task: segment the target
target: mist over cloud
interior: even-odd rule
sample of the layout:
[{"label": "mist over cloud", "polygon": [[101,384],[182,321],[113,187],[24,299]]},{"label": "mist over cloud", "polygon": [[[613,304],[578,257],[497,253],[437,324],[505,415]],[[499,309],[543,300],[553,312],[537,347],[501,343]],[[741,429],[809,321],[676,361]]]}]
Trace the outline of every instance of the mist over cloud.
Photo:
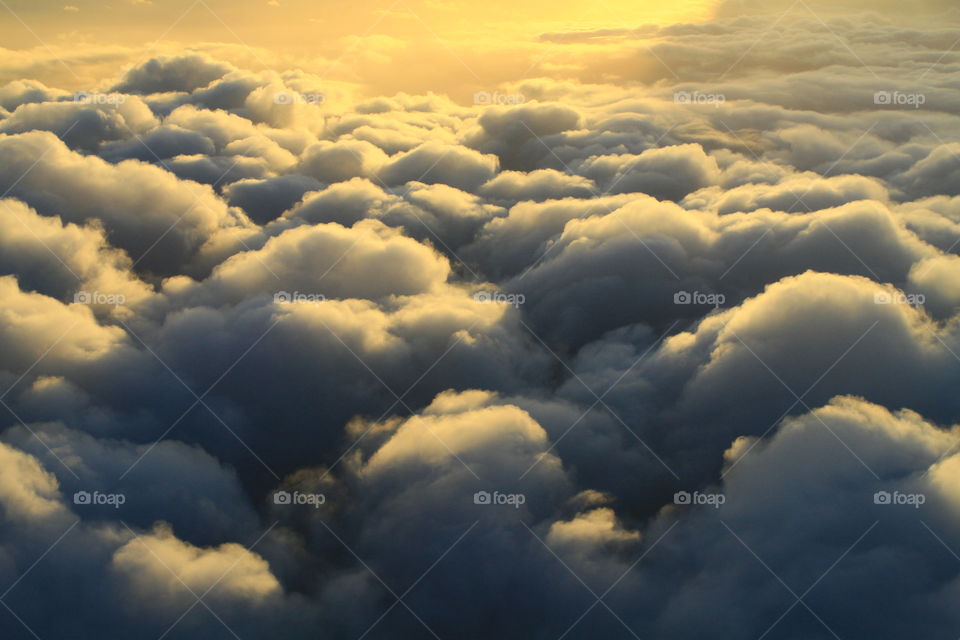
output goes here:
[{"label": "mist over cloud", "polygon": [[386,90],[427,39],[374,34],[346,41],[343,61],[223,42],[230,30],[183,47],[79,43],[74,51],[6,48],[0,100],[0,598],[3,638],[108,637],[437,638],[955,638],[959,626],[960,446],[960,127],[958,89],[960,17],[950,2],[729,2],[712,3],[708,15],[558,29],[565,5],[529,39],[507,45],[477,36],[473,52],[454,30],[433,90],[409,67],[410,90]]}]

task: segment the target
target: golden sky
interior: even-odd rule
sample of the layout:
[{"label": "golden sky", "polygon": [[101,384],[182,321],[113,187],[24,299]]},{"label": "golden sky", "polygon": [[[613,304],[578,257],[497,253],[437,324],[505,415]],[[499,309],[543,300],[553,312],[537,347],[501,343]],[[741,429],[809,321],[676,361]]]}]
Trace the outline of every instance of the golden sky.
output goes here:
[{"label": "golden sky", "polygon": [[[83,50],[106,52],[123,48],[149,54],[175,52],[188,46],[208,48],[249,68],[281,70],[297,67],[327,78],[369,86],[373,93],[474,90],[540,75],[561,76],[578,46],[597,48],[598,44],[572,43],[577,32],[636,29],[644,25],[708,20],[716,0],[643,1],[609,0],[493,0],[481,3],[450,0],[324,0],[320,2],[303,0],[178,0],[170,2],[143,0],[5,0],[12,19],[0,21],[0,40],[5,48],[59,59]],[[57,78],[61,84],[76,84],[76,79]]]}]

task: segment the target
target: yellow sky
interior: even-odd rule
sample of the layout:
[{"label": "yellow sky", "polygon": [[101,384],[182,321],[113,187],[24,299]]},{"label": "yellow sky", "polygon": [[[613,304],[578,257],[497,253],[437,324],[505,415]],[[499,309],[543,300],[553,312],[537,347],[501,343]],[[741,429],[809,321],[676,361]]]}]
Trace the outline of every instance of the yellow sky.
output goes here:
[{"label": "yellow sky", "polygon": [[[225,55],[247,68],[280,70],[296,67],[327,78],[367,85],[376,91],[440,92],[493,87],[503,82],[548,74],[561,76],[572,47],[597,45],[573,44],[571,34],[590,31],[635,29],[643,25],[708,20],[715,0],[488,0],[482,2],[450,0],[131,0],[5,0],[14,16],[0,21],[0,42],[4,48],[58,56],[71,55],[80,50],[123,48],[147,55],[221,43],[235,47]],[[551,40],[543,34],[567,34]]]},{"label": "yellow sky", "polygon": [[324,48],[330,40],[352,35],[378,33],[400,38],[436,36],[455,40],[477,36],[505,40],[554,30],[633,27],[646,23],[669,23],[706,18],[713,0],[487,0],[482,2],[457,0],[43,0],[5,0],[5,4],[25,25],[15,18],[0,20],[0,32],[7,47],[32,46],[36,40],[30,30],[46,40],[67,37],[108,39],[114,43],[144,43],[163,37],[174,38],[227,39],[234,34],[252,45],[279,47],[308,44]]}]

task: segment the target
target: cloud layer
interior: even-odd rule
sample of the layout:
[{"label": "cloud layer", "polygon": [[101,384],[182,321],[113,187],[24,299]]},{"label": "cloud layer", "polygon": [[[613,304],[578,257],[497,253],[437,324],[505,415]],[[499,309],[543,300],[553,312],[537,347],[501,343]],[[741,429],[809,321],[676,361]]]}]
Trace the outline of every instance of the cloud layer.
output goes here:
[{"label": "cloud layer", "polygon": [[868,2],[752,7],[728,1],[709,23],[542,34],[551,65],[480,94],[474,105],[437,93],[362,97],[305,70],[257,71],[202,48],[129,60],[78,93],[34,77],[0,86],[0,599],[2,637],[338,638],[501,637],[954,638],[957,628],[960,443],[960,145],[956,78],[960,24],[946,3],[930,1],[907,20],[893,4]]}]

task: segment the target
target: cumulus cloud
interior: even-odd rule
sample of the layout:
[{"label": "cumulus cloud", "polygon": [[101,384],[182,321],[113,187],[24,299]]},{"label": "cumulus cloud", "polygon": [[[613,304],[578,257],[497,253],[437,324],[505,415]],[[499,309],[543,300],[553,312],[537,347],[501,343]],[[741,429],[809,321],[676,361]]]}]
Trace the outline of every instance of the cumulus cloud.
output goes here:
[{"label": "cumulus cloud", "polygon": [[[954,614],[936,604],[955,588],[949,572],[929,581],[922,578],[943,549],[936,537],[954,531],[956,522],[931,505],[946,499],[931,476],[950,466],[955,434],[949,434],[910,411],[895,412],[846,396],[786,424],[768,444],[754,448],[742,441],[728,451],[728,462],[737,462],[720,488],[727,500],[719,510],[707,507],[679,517],[679,525],[665,542],[655,571],[672,564],[671,559],[685,557],[700,567],[695,575],[677,576],[657,599],[656,632],[686,635],[709,619],[736,635],[762,633],[768,629],[819,634],[834,630],[883,635],[893,629],[923,628],[928,632],[953,624]],[[785,585],[806,589],[816,583],[807,604],[817,617],[781,617],[790,605],[777,597],[762,597]],[[879,491],[926,497],[921,516],[915,507],[887,505],[873,496]],[[846,600],[842,610],[835,599],[851,580],[861,585],[860,596]],[[929,615],[922,624],[906,621],[904,614],[920,607]],[[902,579],[890,583],[888,570],[894,570],[908,582],[919,578],[919,583],[907,586]],[[840,437],[861,457],[860,462],[836,442]],[[691,613],[690,604],[707,601],[707,608]],[[886,557],[883,570],[872,560],[877,553]],[[667,512],[657,530],[678,515]]]},{"label": "cumulus cloud", "polygon": [[605,193],[647,193],[661,199],[679,200],[694,190],[714,184],[720,175],[715,160],[706,155],[697,144],[648,150],[635,157],[628,154],[587,158],[578,168],[579,172],[598,183]]},{"label": "cumulus cloud", "polygon": [[153,58],[126,71],[120,81],[112,89],[119,92],[146,94],[173,92],[190,92],[205,87],[213,81],[221,78],[232,69],[231,65],[197,54]]},{"label": "cumulus cloud", "polygon": [[44,215],[59,215],[63,220],[78,223],[99,219],[118,248],[125,250],[143,269],[166,274],[177,273],[216,228],[245,225],[245,217],[234,212],[208,188],[192,182],[180,180],[160,168],[132,160],[112,165],[97,158],[74,153],[52,134],[43,131],[1,136],[0,145],[4,150],[3,179],[10,187],[10,194],[19,198]]},{"label": "cumulus cloud", "polygon": [[586,199],[597,189],[594,182],[582,176],[574,176],[552,169],[542,169],[527,173],[516,171],[503,171],[483,186],[481,194],[492,199],[510,202],[529,201],[542,201],[547,199],[568,197]]},{"label": "cumulus cloud", "polygon": [[433,142],[429,142],[409,151],[398,154],[386,162],[379,173],[382,180],[387,184],[393,186],[415,181],[431,184],[442,184],[469,191],[477,188],[495,175],[498,165],[496,158],[461,146],[447,145]]},{"label": "cumulus cloud", "polygon": [[406,237],[375,220],[359,222],[349,229],[333,223],[296,227],[270,239],[260,250],[240,253],[218,266],[204,285],[214,290],[223,289],[237,301],[252,294],[273,292],[279,289],[314,293],[333,298],[376,298],[392,295],[410,295],[430,291],[445,282],[450,270],[446,261],[433,250]]},{"label": "cumulus cloud", "polygon": [[[17,200],[8,199],[0,201],[0,245],[3,257],[0,261],[0,270],[3,274],[17,277],[22,288],[40,292],[65,302],[71,301],[76,294],[95,293],[112,296],[125,305],[136,305],[148,298],[152,292],[148,286],[130,272],[131,262],[123,252],[111,246],[102,227],[95,222],[90,225],[65,224],[57,217],[44,217]],[[96,304],[94,310],[103,310],[108,304]]]},{"label": "cumulus cloud", "polygon": [[95,151],[103,141],[114,141],[127,139],[152,129],[159,123],[145,103],[137,97],[128,97],[117,94],[79,94],[72,102],[44,102],[21,104],[6,118],[0,121],[0,133],[13,134],[35,131],[48,131],[56,133],[69,147]]}]

